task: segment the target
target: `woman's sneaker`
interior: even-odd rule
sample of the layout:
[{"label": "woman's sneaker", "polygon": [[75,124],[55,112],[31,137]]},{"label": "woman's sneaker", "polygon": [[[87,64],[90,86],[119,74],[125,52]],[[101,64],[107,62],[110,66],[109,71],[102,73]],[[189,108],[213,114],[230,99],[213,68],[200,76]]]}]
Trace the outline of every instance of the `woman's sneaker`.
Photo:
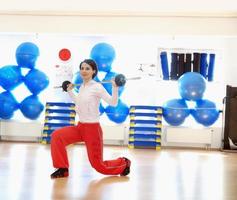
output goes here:
[{"label": "woman's sneaker", "polygon": [[125,157],[122,158],[124,159],[126,163],[126,167],[122,173],[121,172],[120,176],[127,176],[130,172],[131,161]]},{"label": "woman's sneaker", "polygon": [[53,174],[52,172],[51,176],[52,179],[59,178],[68,177],[69,175],[69,173],[68,168],[61,168],[57,169]]}]

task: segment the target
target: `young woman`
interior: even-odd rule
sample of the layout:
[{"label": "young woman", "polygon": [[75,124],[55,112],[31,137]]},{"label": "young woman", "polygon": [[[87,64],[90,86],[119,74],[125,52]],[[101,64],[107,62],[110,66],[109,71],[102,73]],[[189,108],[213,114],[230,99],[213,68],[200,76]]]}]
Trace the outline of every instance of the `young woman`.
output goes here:
[{"label": "young woman", "polygon": [[125,157],[121,157],[114,160],[103,161],[103,135],[99,120],[99,110],[100,100],[102,99],[110,105],[116,106],[118,102],[118,88],[113,80],[111,80],[112,84],[112,96],[107,93],[107,92],[101,84],[93,80],[98,71],[96,63],[90,59],[86,59],[80,63],[80,74],[83,80],[82,84],[77,95],[73,93],[73,84],[68,84],[66,89],[76,106],[76,111],[79,116],[79,123],[75,126],[64,127],[54,131],[51,137],[51,153],[53,165],[58,170],[51,174],[51,178],[56,178],[67,177],[69,174],[69,164],[67,155],[66,146],[78,142],[85,142],[87,150],[88,157],[92,167],[99,172],[106,175],[118,175],[125,176],[130,173],[130,169],[131,161]]}]

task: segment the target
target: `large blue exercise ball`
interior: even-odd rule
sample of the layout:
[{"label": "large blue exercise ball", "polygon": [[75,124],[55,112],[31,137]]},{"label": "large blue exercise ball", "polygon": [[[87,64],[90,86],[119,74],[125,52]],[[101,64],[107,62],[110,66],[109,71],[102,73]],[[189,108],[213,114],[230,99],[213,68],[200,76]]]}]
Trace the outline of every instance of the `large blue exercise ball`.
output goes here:
[{"label": "large blue exercise ball", "polygon": [[22,43],[17,47],[15,55],[16,56],[16,60],[18,64],[20,67],[29,68],[31,69],[35,67],[35,64],[37,59],[39,55],[39,49],[37,45],[31,42],[25,42],[23,43]]},{"label": "large blue exercise ball", "polygon": [[197,122],[205,126],[210,126],[215,123],[219,116],[220,111],[216,108],[216,104],[213,102],[209,100],[205,99],[201,99],[201,100],[196,101],[196,105],[194,109],[191,109],[191,114]]},{"label": "large blue exercise ball", "polygon": [[129,109],[127,105],[120,100],[119,101],[116,107],[112,106],[108,106],[105,108],[105,112],[109,119],[114,122],[117,123],[121,123],[125,121],[129,113]]},{"label": "large blue exercise ball", "polygon": [[98,69],[100,71],[109,72],[111,69],[112,63],[114,60],[116,55],[115,50],[113,46],[107,43],[97,43],[92,49],[90,53],[90,57],[97,63]]},{"label": "large blue exercise ball", "polygon": [[[78,72],[74,74],[73,79],[73,84],[82,84],[83,82],[83,80],[80,74],[80,72]],[[79,91],[80,85],[78,85],[74,87],[74,89],[77,93]]]},{"label": "large blue exercise ball", "polygon": [[35,69],[31,69],[27,74],[24,79],[24,82],[27,87],[32,94],[36,95],[38,94],[46,88],[49,84],[49,79],[47,75],[43,72],[39,70]]},{"label": "large blue exercise ball", "polygon": [[32,95],[27,97],[20,103],[19,107],[23,115],[27,118],[33,120],[37,119],[40,115],[44,108],[43,104],[40,101],[37,95]]},{"label": "large blue exercise ball", "polygon": [[184,99],[173,99],[169,100],[163,104],[163,116],[166,122],[171,125],[174,126],[178,126],[182,124],[185,120],[187,116],[188,117],[190,113],[190,111],[186,102]]},{"label": "large blue exercise ball", "polygon": [[11,92],[7,91],[6,91],[0,94],[0,119],[9,119],[13,117],[14,113],[18,108],[19,103],[17,101]]},{"label": "large blue exercise ball", "polygon": [[0,85],[6,90],[12,90],[22,83],[23,81],[23,77],[21,73],[21,69],[17,66],[13,65],[8,65],[1,68],[0,69]]},{"label": "large blue exercise ball", "polygon": [[188,100],[196,101],[197,100],[202,99],[206,88],[206,81],[203,76],[199,73],[195,72],[188,72],[184,74],[178,79],[178,89],[180,94],[183,99]]},{"label": "large blue exercise ball", "polygon": [[[112,72],[111,71],[107,73],[102,81],[108,81],[114,79],[117,74],[118,76],[118,73]],[[110,83],[103,83],[103,85],[107,92],[111,95],[112,95],[112,84]],[[124,90],[124,86],[118,88],[119,92],[119,96],[121,95]]]}]

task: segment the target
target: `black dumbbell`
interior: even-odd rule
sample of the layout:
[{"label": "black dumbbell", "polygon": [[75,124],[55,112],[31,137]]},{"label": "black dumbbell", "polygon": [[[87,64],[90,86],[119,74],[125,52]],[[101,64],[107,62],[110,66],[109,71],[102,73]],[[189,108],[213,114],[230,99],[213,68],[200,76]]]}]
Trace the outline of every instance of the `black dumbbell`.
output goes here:
[{"label": "black dumbbell", "polygon": [[68,85],[72,83],[71,82],[67,80],[63,82],[61,88],[62,86],[63,91],[67,92]]}]

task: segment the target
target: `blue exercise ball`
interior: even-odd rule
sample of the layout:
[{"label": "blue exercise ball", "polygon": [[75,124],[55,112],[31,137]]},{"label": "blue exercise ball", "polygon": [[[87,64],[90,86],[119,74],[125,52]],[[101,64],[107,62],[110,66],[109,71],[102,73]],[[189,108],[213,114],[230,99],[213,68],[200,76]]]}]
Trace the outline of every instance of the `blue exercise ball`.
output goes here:
[{"label": "blue exercise ball", "polygon": [[105,109],[101,103],[100,102],[99,109],[100,115],[102,115],[105,111]]},{"label": "blue exercise ball", "polygon": [[23,115],[27,118],[33,120],[37,119],[40,115],[44,108],[43,104],[40,102],[38,96],[34,95],[32,95],[27,97],[21,102],[19,107]]},{"label": "blue exercise ball", "polygon": [[186,102],[184,99],[171,99],[164,103],[163,108],[163,116],[166,122],[171,125],[174,126],[178,126],[182,124],[185,120],[187,116],[188,117],[190,113],[190,111]]},{"label": "blue exercise ball", "polygon": [[19,103],[17,101],[11,92],[7,91],[6,91],[0,94],[0,119],[9,119],[13,117],[14,113],[18,108]]},{"label": "blue exercise ball", "polygon": [[[105,76],[103,80],[101,81],[108,81],[114,79],[116,75],[118,75],[117,73],[113,72],[108,72]],[[112,84],[110,83],[103,83],[103,85],[107,92],[111,95],[112,95]],[[119,92],[119,96],[121,95],[124,90],[124,86],[122,86],[118,88]]]},{"label": "blue exercise ball", "polygon": [[116,55],[115,50],[113,46],[107,43],[97,43],[92,49],[90,53],[90,57],[97,63],[98,69],[100,71],[109,72],[111,69],[112,63],[114,60]]},{"label": "blue exercise ball", "polygon": [[23,77],[21,73],[21,69],[17,66],[13,65],[8,65],[1,68],[0,69],[0,85],[6,90],[12,90],[22,83],[23,81]]},{"label": "blue exercise ball", "polygon": [[[73,79],[73,84],[82,84],[83,82],[83,80],[80,74],[80,72],[78,72],[74,74]],[[74,89],[77,93],[79,91],[80,85],[78,85],[74,87]]]},{"label": "blue exercise ball", "polygon": [[203,96],[206,88],[206,81],[203,76],[199,73],[195,72],[188,72],[184,74],[178,79],[178,89],[180,94],[183,99],[188,100],[196,101],[197,100],[202,99]]},{"label": "blue exercise ball", "polygon": [[19,66],[25,68],[29,68],[31,69],[35,67],[35,64],[37,59],[39,55],[39,49],[37,45],[31,42],[25,42],[23,43],[22,43],[17,47],[15,55],[16,56],[16,60]]},{"label": "blue exercise ball", "polygon": [[215,103],[209,100],[205,99],[201,99],[201,100],[196,101],[196,105],[194,109],[191,109],[191,114],[197,122],[205,126],[210,126],[216,122],[216,121],[219,117],[219,111],[216,107]]},{"label": "blue exercise ball", "polygon": [[127,105],[120,100],[119,99],[118,105],[116,107],[112,106],[108,106],[105,108],[105,112],[109,119],[114,122],[117,123],[121,123],[125,121],[129,113],[129,109]]},{"label": "blue exercise ball", "polygon": [[24,82],[27,87],[32,94],[36,95],[38,94],[46,88],[49,84],[49,80],[45,73],[41,71],[36,69],[31,69],[27,74],[24,79]]}]

